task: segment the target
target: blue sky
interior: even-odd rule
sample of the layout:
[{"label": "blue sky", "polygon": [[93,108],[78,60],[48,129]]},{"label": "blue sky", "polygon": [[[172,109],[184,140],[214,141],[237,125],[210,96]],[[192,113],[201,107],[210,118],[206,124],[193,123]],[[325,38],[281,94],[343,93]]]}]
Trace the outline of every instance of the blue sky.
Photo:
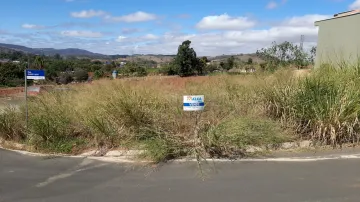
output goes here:
[{"label": "blue sky", "polygon": [[257,49],[268,45],[273,41],[280,42],[286,40],[297,43],[301,35],[305,35],[306,46],[316,45],[317,28],[313,26],[314,21],[329,18],[334,14],[352,9],[360,8],[360,0],[264,0],[221,0],[184,0],[180,1],[160,0],[147,1],[143,0],[33,0],[3,0],[1,4],[2,12],[0,12],[0,43],[10,43],[39,48],[81,48],[95,52],[110,54],[148,53],[163,54],[175,54],[178,45],[184,40],[189,39],[199,55],[212,55],[253,52]]}]

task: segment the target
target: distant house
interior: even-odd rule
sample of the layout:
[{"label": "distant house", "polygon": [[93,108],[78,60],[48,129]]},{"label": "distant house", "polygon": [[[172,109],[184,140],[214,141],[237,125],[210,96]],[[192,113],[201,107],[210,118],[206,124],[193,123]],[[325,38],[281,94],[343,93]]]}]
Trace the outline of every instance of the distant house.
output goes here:
[{"label": "distant house", "polygon": [[318,35],[318,39],[315,63],[315,68],[320,67],[321,64],[326,63],[337,63],[342,62],[353,63],[357,63],[360,56],[360,28],[359,24],[360,20],[360,10],[354,10],[336,14],[332,18],[314,22],[316,23],[314,25],[319,27]]}]

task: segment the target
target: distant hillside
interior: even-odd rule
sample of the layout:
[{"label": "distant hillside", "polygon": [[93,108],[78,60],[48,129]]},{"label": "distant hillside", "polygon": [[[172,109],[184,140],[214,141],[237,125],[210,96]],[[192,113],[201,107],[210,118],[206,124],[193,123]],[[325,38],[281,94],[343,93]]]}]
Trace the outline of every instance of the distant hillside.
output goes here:
[{"label": "distant hillside", "polygon": [[[10,44],[6,44],[0,43],[0,52],[4,52],[9,53],[17,51],[33,54],[42,54],[46,55],[51,56],[58,54],[64,57],[85,57],[93,59],[114,60],[128,60],[128,61],[132,60],[136,61],[137,60],[148,60],[153,61],[159,64],[164,63],[168,63],[172,61],[175,55],[146,54],[136,54],[132,56],[130,55],[107,55],[96,53],[91,52],[86,50],[74,48],[61,49],[47,48],[31,48],[24,46]],[[254,54],[238,54],[234,55],[237,60],[246,61],[250,58],[252,58],[254,62],[261,62],[262,60]],[[211,60],[222,61],[232,56],[232,55],[219,55],[221,56],[209,57],[207,58]]]},{"label": "distant hillside", "polygon": [[23,46],[10,44],[6,44],[0,43],[0,52],[11,52],[11,50],[16,51],[20,51],[25,53],[36,54],[42,54],[52,56],[56,54],[67,57],[72,56],[82,57],[101,58],[109,58],[109,56],[101,54],[91,52],[86,50],[73,48],[63,49],[43,48],[42,49],[38,48],[31,48]]}]

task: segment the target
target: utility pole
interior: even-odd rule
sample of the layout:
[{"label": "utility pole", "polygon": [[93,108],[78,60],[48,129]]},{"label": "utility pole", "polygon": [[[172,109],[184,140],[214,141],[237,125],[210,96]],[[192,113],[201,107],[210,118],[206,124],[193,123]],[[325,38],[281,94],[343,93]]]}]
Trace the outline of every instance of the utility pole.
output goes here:
[{"label": "utility pole", "polygon": [[300,50],[303,51],[303,45],[305,37],[304,35],[301,35],[300,42]]}]

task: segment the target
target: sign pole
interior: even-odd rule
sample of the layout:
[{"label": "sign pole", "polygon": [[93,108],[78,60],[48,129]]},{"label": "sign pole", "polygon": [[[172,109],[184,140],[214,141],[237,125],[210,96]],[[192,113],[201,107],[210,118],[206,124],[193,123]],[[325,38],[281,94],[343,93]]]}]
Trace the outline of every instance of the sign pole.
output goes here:
[{"label": "sign pole", "polygon": [[28,94],[27,91],[28,91],[27,86],[27,70],[26,68],[24,72],[25,74],[25,108],[26,124],[26,131],[28,127],[28,110],[27,95]]}]

